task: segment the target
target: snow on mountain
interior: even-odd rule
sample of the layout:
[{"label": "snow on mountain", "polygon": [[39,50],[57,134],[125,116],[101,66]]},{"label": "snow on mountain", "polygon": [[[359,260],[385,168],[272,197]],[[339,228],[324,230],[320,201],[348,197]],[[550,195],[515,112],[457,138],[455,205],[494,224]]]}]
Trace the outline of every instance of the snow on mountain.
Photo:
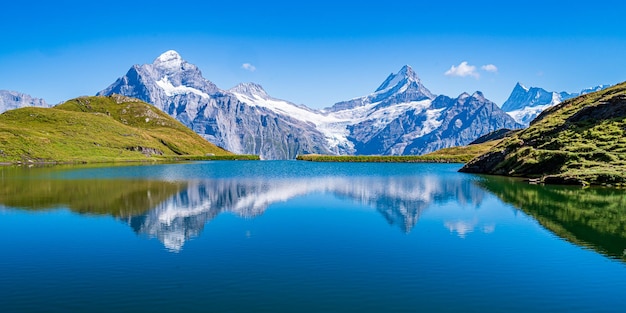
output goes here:
[{"label": "snow on mountain", "polygon": [[330,108],[325,109],[326,112],[331,112],[354,109],[358,107],[370,105],[374,103],[378,105],[404,103],[402,102],[418,101],[436,98],[422,83],[415,71],[410,66],[406,65],[401,68],[399,72],[390,74],[382,84],[371,94],[364,97],[355,98],[350,100],[337,103]]},{"label": "snow on mountain", "polygon": [[42,99],[34,98],[26,94],[21,93],[14,91],[0,90],[0,113],[10,110],[19,108],[28,107],[51,107]]},{"label": "snow on mountain", "polygon": [[603,90],[611,86],[612,85],[604,84],[603,85],[599,85],[594,87],[590,87],[582,90],[581,91],[578,95],[582,95],[586,94]]},{"label": "snow on mountain", "polygon": [[269,97],[259,85],[249,84],[239,85],[230,91],[222,90],[205,78],[196,66],[187,62],[177,52],[170,50],[156,58],[152,64],[135,65],[122,77],[118,79],[110,86],[97,94],[108,95],[115,93],[138,98],[154,105],[175,118],[211,142],[235,153],[252,154],[260,155],[263,159],[290,159],[301,153],[332,153],[328,150],[325,136],[314,125],[290,115],[302,111],[301,107]]},{"label": "snow on mountain", "polygon": [[348,134],[346,126],[351,120],[344,118],[329,114],[303,106],[297,105],[287,101],[273,98],[269,96],[265,90],[260,85],[252,83],[242,83],[230,89],[229,92],[233,93],[239,101],[248,105],[262,107],[277,114],[288,116],[292,118],[315,126],[315,128],[323,134],[326,140],[328,149],[337,154],[351,152],[352,146],[348,139]]},{"label": "snow on mountain", "polygon": [[[420,80],[410,66],[406,65],[398,73],[392,74],[370,95],[337,104],[330,108],[318,111],[282,100],[275,99],[268,96],[261,86],[254,84],[241,84],[229,90],[242,102],[254,106],[260,106],[268,109],[278,114],[284,114],[294,118],[314,125],[325,137],[330,151],[337,154],[348,154],[359,153],[355,148],[356,141],[362,140],[361,136],[350,131],[360,127],[356,125],[367,125],[367,134],[374,135],[407,111],[426,112],[434,96],[422,85]],[[437,127],[436,112],[429,113],[430,118],[419,131],[413,132],[413,136],[423,136]]]},{"label": "snow on mountain", "polygon": [[[203,77],[199,69],[186,61],[175,51],[167,51],[155,59],[152,64],[135,65],[122,77],[98,94],[106,95],[117,93],[141,99],[154,105],[171,115],[213,143],[235,153],[258,154],[265,159],[290,159],[299,154],[313,153],[330,154],[410,154],[431,152],[432,147],[444,147],[449,144],[461,144],[468,143],[502,124],[509,128],[520,127],[511,120],[503,122],[497,110],[489,109],[494,115],[459,117],[453,126],[458,128],[464,125],[481,125],[479,131],[468,131],[458,140],[447,140],[448,136],[456,138],[454,133],[444,131],[452,126],[445,124],[451,109],[458,109],[458,102],[471,97],[464,94],[457,102],[452,99],[434,104],[435,96],[422,83],[415,71],[408,65],[402,67],[397,73],[391,73],[372,94],[337,103],[328,109],[317,110],[272,97],[259,85],[252,83],[240,84],[228,90],[222,90]],[[431,145],[423,143],[417,148],[418,139],[427,137],[442,144]],[[427,136],[435,132],[444,138]],[[465,114],[462,107],[457,114]],[[482,119],[474,124],[473,118]],[[483,97],[481,105],[488,103]],[[476,93],[473,98],[481,98]]]},{"label": "snow on mountain", "polygon": [[518,82],[509,97],[501,107],[505,111],[519,123],[528,126],[533,119],[546,109],[551,107],[565,100],[573,98],[577,96],[601,90],[610,86],[608,85],[602,85],[585,89],[578,93],[556,92],[549,92],[542,88],[536,87],[528,88]]},{"label": "snow on mountain", "polygon": [[464,93],[454,98],[441,95],[434,99],[428,108],[424,112],[409,111],[395,121],[374,137],[362,148],[365,153],[371,153],[375,147],[389,147],[390,151],[402,152],[402,154],[422,154],[448,147],[466,145],[483,135],[502,128],[516,129],[522,127],[494,103],[486,99],[481,92],[476,92],[471,95]]}]

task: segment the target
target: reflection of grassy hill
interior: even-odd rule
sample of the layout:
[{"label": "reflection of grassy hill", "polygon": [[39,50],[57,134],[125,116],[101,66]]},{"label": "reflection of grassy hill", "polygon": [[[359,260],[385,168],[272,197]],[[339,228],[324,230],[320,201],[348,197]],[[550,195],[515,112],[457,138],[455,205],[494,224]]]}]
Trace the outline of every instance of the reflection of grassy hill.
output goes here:
[{"label": "reflection of grassy hill", "polygon": [[210,143],[171,117],[148,104],[132,98],[115,95],[108,97],[83,97],[71,100],[52,108],[25,108],[8,111],[0,115],[0,161],[67,162],[96,162],[142,160],[153,160],[183,158],[190,156],[228,156],[233,154]]},{"label": "reflection of grassy hill", "polygon": [[480,183],[482,187],[495,194],[504,201],[511,204],[537,219],[541,224],[561,237],[577,244],[587,246],[610,256],[626,260],[626,191],[617,189],[599,188],[590,188],[584,189],[561,186],[545,186],[528,184],[505,178],[491,177],[485,179]]},{"label": "reflection of grassy hill", "polygon": [[598,184],[603,183],[626,184],[626,82],[598,92],[581,96],[564,102],[543,112],[528,128],[504,140],[487,153],[469,162],[462,170],[467,172],[529,177],[542,177],[547,182],[580,184],[585,183]]},{"label": "reflection of grassy hill", "polygon": [[0,204],[5,206],[29,210],[38,210],[62,207],[67,207],[71,210],[78,213],[111,215],[117,217],[127,217],[141,214],[155,207],[172,196],[185,186],[180,183],[153,181],[111,180],[32,180],[16,181],[2,182],[0,186]]},{"label": "reflection of grassy hill", "polygon": [[45,169],[40,169],[31,174],[30,171],[17,168],[5,168],[0,170],[0,204],[9,207],[31,210],[41,210],[66,207],[75,212],[89,214],[98,214],[111,215],[117,217],[127,217],[141,214],[155,207],[186,187],[185,183],[175,182],[136,180],[109,180],[103,179],[93,180],[89,179],[71,180],[48,178]]}]

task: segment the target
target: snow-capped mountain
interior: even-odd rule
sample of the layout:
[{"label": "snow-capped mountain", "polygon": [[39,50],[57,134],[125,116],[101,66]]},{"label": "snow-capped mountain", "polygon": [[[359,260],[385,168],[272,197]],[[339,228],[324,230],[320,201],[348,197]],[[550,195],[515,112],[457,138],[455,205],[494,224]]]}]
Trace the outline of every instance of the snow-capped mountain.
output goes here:
[{"label": "snow-capped mountain", "polygon": [[25,107],[50,107],[43,99],[35,98],[25,94],[13,91],[0,90],[0,113],[10,110]]},{"label": "snow-capped mountain", "polygon": [[518,82],[509,97],[502,106],[502,109],[515,119],[518,123],[522,124],[526,127],[543,111],[565,100],[573,98],[577,96],[597,91],[607,88],[610,85],[602,85],[585,89],[578,93],[556,92],[550,92],[538,87],[527,87]]},{"label": "snow-capped mountain", "polygon": [[319,111],[269,97],[260,86],[253,84],[242,84],[230,90],[240,101],[252,105],[265,107],[279,114],[287,114],[292,117],[314,125],[325,137],[329,150],[336,154],[382,154],[386,155],[421,154],[433,151],[440,148],[458,145],[465,145],[477,138],[492,131],[502,128],[517,128],[522,127],[497,106],[483,97],[482,93],[478,92],[471,96],[467,94],[461,95],[458,101],[444,96],[435,97],[422,83],[415,71],[406,64],[399,72],[390,74],[387,78],[372,94],[337,103],[329,108]]},{"label": "snow-capped mountain", "polygon": [[[166,112],[211,142],[235,153],[256,154],[265,159],[292,159],[299,153],[329,153],[324,135],[313,125],[274,110],[262,105],[241,102],[236,93],[219,89],[216,85],[204,78],[200,70],[194,65],[187,62],[175,51],[168,51],[156,58],[152,64],[134,65],[127,73],[97,95],[109,95],[115,93],[138,98],[152,104]],[[273,100],[257,85],[241,85],[233,89],[251,99],[266,101]]]},{"label": "snow-capped mountain", "polygon": [[468,144],[473,140],[492,131],[502,128],[520,128],[518,124],[496,105],[485,99],[481,92],[476,92],[471,96],[465,93],[454,99],[444,96],[437,97],[426,88],[410,66],[404,66],[398,73],[390,75],[375,92],[367,96],[338,103],[326,110],[330,115],[345,118],[350,141],[354,146],[354,154],[378,154],[391,155],[422,154],[446,147]]},{"label": "snow-capped mountain", "polygon": [[[176,51],[168,51],[157,58],[152,64],[136,65],[109,87],[97,94],[104,95],[115,93],[138,98],[157,106],[212,142],[236,153],[258,154],[265,159],[290,159],[299,154],[313,153],[332,154],[387,154],[394,155],[427,153],[441,147],[466,144],[487,133],[503,127],[520,128],[509,116],[478,93],[473,96],[462,95],[463,99],[457,101],[446,97],[439,101],[424,85],[410,66],[403,66],[399,72],[391,74],[371,95],[340,102],[327,109],[317,110],[272,97],[259,85],[252,83],[240,84],[228,90],[222,90],[204,78],[198,68],[182,59]],[[473,101],[463,101],[471,97]]]}]

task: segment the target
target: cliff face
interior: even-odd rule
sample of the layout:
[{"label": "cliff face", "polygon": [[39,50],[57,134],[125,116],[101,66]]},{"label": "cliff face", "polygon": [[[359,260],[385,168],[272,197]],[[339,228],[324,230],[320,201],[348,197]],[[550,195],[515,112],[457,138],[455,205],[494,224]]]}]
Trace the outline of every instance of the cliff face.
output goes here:
[{"label": "cliff face", "polygon": [[[254,154],[266,159],[290,159],[301,153],[315,153],[328,154],[325,137],[313,124],[301,121],[284,114],[278,114],[269,108],[239,100],[237,91],[241,92],[242,88],[237,88],[233,91],[222,90],[205,78],[197,67],[184,60],[174,51],[168,51],[160,56],[151,64],[135,65],[122,77],[117,80],[111,85],[97,94],[102,95],[120,94],[140,99],[152,104],[184,124],[209,141],[230,151],[240,154]],[[266,95],[262,89],[255,91]]]}]

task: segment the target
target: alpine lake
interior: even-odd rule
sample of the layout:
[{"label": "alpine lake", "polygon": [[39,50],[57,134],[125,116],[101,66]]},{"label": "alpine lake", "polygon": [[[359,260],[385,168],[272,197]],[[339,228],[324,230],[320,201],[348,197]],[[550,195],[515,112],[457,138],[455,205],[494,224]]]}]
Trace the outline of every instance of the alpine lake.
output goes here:
[{"label": "alpine lake", "polygon": [[452,312],[626,312],[626,189],[531,185],[520,180],[458,173],[461,164],[392,163],[317,163],[297,161],[214,161],[171,164],[107,166],[0,167],[0,312]]}]

